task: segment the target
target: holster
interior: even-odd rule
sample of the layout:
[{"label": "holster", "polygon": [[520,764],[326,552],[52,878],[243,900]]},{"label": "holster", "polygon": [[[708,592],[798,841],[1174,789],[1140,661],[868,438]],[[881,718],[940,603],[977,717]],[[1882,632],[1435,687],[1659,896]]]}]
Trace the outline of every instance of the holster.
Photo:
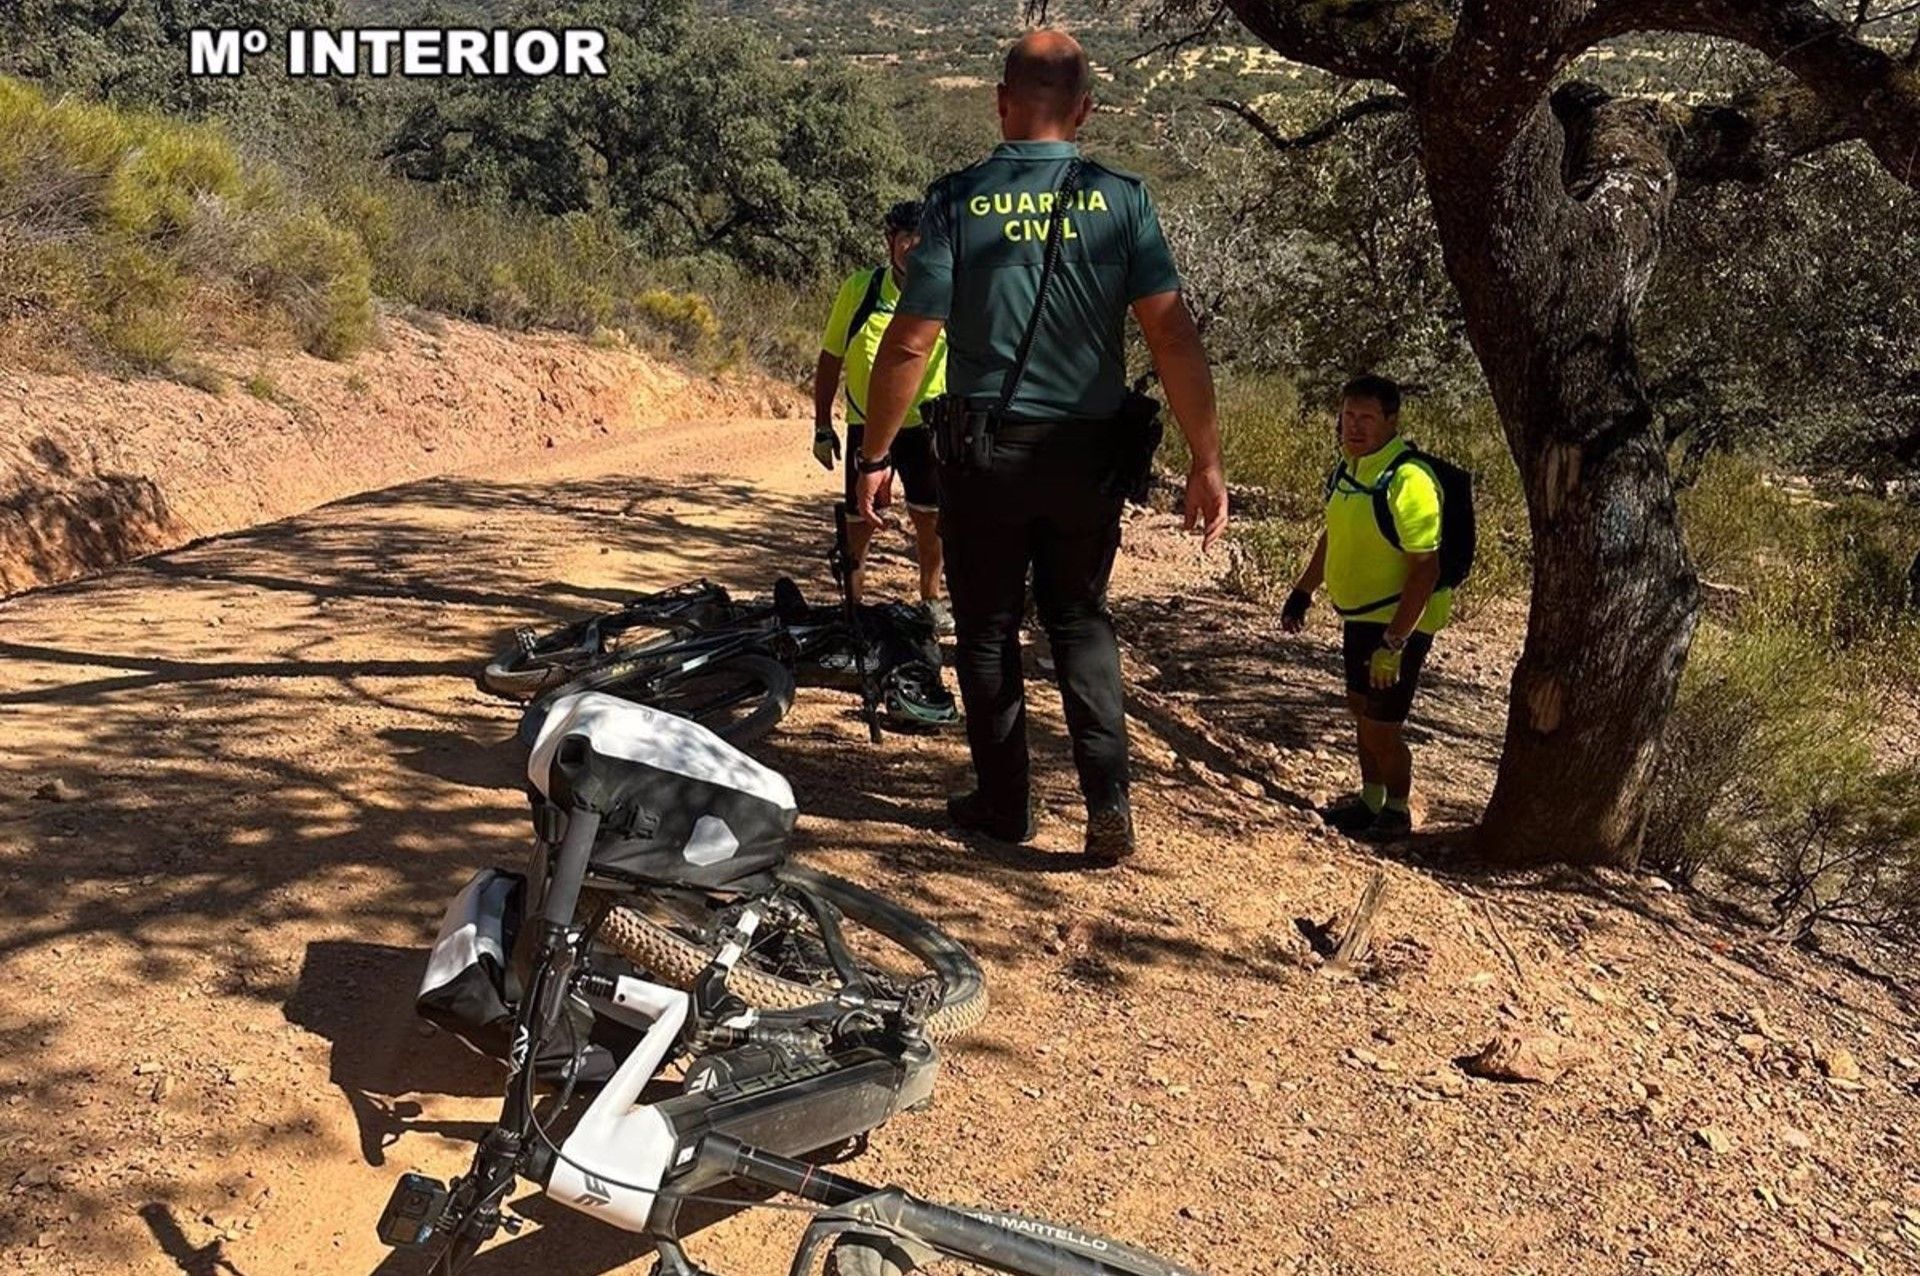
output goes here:
[{"label": "holster", "polygon": [[1135,503],[1145,503],[1150,494],[1153,460],[1164,435],[1160,403],[1153,397],[1130,389],[1112,421],[1112,468],[1104,490],[1108,496],[1118,496]]},{"label": "holster", "polygon": [[922,417],[927,426],[936,461],[942,466],[965,472],[983,472],[991,465],[994,413],[984,402],[953,394],[944,394],[922,404]]}]

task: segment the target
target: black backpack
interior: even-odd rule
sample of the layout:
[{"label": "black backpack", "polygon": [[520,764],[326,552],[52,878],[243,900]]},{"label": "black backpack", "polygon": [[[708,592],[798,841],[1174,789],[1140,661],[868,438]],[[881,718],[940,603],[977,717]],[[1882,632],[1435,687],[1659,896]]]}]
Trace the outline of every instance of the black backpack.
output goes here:
[{"label": "black backpack", "polygon": [[1340,483],[1371,495],[1376,523],[1384,538],[1397,550],[1402,545],[1394,523],[1388,495],[1394,474],[1403,463],[1418,462],[1426,466],[1437,481],[1441,495],[1441,538],[1438,553],[1440,564],[1438,589],[1451,589],[1463,583],[1471,573],[1477,549],[1477,530],[1471,473],[1437,456],[1409,447],[1389,464],[1373,487],[1363,487],[1348,473],[1344,459],[1336,468],[1326,484],[1329,499]]}]

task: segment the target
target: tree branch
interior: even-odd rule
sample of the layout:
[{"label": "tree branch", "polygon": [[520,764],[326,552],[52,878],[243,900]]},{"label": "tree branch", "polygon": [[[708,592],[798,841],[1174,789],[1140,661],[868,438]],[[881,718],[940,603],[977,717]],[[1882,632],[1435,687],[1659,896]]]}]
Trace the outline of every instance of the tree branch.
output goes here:
[{"label": "tree branch", "polygon": [[[1578,50],[1633,31],[1670,31],[1725,38],[1757,50],[1787,72],[1813,96],[1834,123],[1828,142],[1856,138],[1865,142],[1895,178],[1920,190],[1920,78],[1900,59],[1863,41],[1845,22],[1832,16],[1813,0],[1601,0],[1569,35],[1564,47]],[[1803,118],[1812,112],[1803,104],[1794,108]]]},{"label": "tree branch", "polygon": [[1349,106],[1315,127],[1295,137],[1288,137],[1249,104],[1225,98],[1208,98],[1205,105],[1238,116],[1261,135],[1277,151],[1286,152],[1308,149],[1330,140],[1358,121],[1373,116],[1405,112],[1412,108],[1410,99],[1396,94],[1368,97]]},{"label": "tree branch", "polygon": [[1854,135],[1847,119],[1831,110],[1819,95],[1798,85],[1774,85],[1739,96],[1733,103],[1668,108],[1673,131],[1669,146],[1681,178],[1692,183],[1731,181],[1758,183],[1776,174],[1793,161],[1850,139]]},{"label": "tree branch", "polygon": [[[1676,176],[1690,183],[1738,182],[1759,183],[1778,173],[1791,162],[1850,138],[1847,122],[1829,110],[1817,94],[1794,84],[1774,84],[1750,91],[1727,103],[1683,104],[1639,98],[1616,99],[1591,83],[1573,82],[1556,91],[1552,106],[1569,135],[1569,187],[1578,197],[1576,168],[1586,168],[1589,177],[1604,160],[1596,153],[1595,140],[1607,131],[1613,147],[1626,146],[1629,133],[1659,147]],[[1651,157],[1637,157],[1626,162],[1647,172]]]},{"label": "tree branch", "polygon": [[1159,42],[1142,51],[1127,58],[1124,64],[1130,66],[1139,64],[1159,55],[1178,51],[1190,45],[1202,42],[1214,34],[1229,15],[1226,0],[1215,0],[1210,12],[1202,23],[1168,39]]},{"label": "tree branch", "polygon": [[1228,0],[1228,7],[1249,31],[1282,56],[1352,78],[1382,80],[1415,95],[1453,40],[1453,21],[1447,11],[1447,0]]}]

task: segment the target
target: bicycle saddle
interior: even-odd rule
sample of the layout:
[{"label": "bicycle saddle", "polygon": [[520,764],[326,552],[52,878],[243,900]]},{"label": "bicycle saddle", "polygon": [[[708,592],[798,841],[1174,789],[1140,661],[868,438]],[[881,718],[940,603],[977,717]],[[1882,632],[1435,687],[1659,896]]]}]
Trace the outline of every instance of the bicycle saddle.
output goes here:
[{"label": "bicycle saddle", "polygon": [[797,622],[806,620],[811,612],[796,582],[784,575],[775,582],[773,596],[775,613],[782,621]]}]

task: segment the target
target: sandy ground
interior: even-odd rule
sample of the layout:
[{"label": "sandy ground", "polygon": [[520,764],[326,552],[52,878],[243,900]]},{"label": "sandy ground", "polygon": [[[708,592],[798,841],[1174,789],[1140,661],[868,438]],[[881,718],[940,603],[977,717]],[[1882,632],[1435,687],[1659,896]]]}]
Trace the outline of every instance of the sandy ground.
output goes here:
[{"label": "sandy ground", "polygon": [[[1126,871],[1083,873],[1055,701],[1039,697],[1048,815],[1038,846],[1014,853],[943,833],[938,804],[964,773],[957,740],[865,741],[849,696],[811,693],[761,752],[792,777],[804,811],[797,854],[910,901],[980,953],[996,1002],[986,1026],[948,1056],[935,1106],[886,1126],[853,1171],[953,1199],[996,1202],[1121,1235],[1214,1274],[1912,1271],[1920,1254],[1920,1045],[1909,990],[1892,979],[1772,945],[1645,882],[1574,877],[1493,878],[1459,862],[1443,833],[1381,857],[1322,831],[1298,806],[1347,783],[1329,627],[1284,640],[1261,608],[1227,599],[1166,515],[1139,515],[1115,587],[1135,695],[1141,855]],[[627,443],[564,444],[506,468],[413,482],[0,605],[0,1190],[0,1267],[52,1272],[409,1272],[375,1243],[371,1226],[399,1171],[454,1172],[495,1104],[496,1073],[411,1017],[410,999],[443,903],[477,866],[518,862],[527,841],[512,709],[475,691],[470,676],[504,631],[700,574],[752,591],[785,571],[825,594],[826,490],[794,423],[727,420],[652,426]],[[1514,617],[1492,611],[1442,644],[1420,748],[1435,827],[1469,818],[1490,773]],[[529,1229],[477,1265],[486,1273],[644,1273],[651,1261],[630,1238],[528,1195]],[[1581,1046],[1586,1060],[1550,1086],[1469,1080],[1455,1064],[1497,1033],[1552,1034]],[[1373,961],[1356,980],[1317,973],[1309,933],[1349,906],[1376,869],[1388,881]],[[754,1212],[696,1238],[694,1255],[725,1276],[784,1273],[793,1217]],[[895,545],[878,584],[904,589],[908,566]]]},{"label": "sandy ground", "polygon": [[292,515],[353,494],[585,440],[624,443],[644,424],[673,417],[771,415],[798,408],[791,391],[747,372],[716,379],[632,348],[600,349],[565,334],[517,334],[414,311],[382,316],[379,347],[345,363],[294,352],[221,347],[195,356],[202,375],[222,378],[216,392],[163,379],[0,369],[0,596],[96,573],[136,557]]}]

